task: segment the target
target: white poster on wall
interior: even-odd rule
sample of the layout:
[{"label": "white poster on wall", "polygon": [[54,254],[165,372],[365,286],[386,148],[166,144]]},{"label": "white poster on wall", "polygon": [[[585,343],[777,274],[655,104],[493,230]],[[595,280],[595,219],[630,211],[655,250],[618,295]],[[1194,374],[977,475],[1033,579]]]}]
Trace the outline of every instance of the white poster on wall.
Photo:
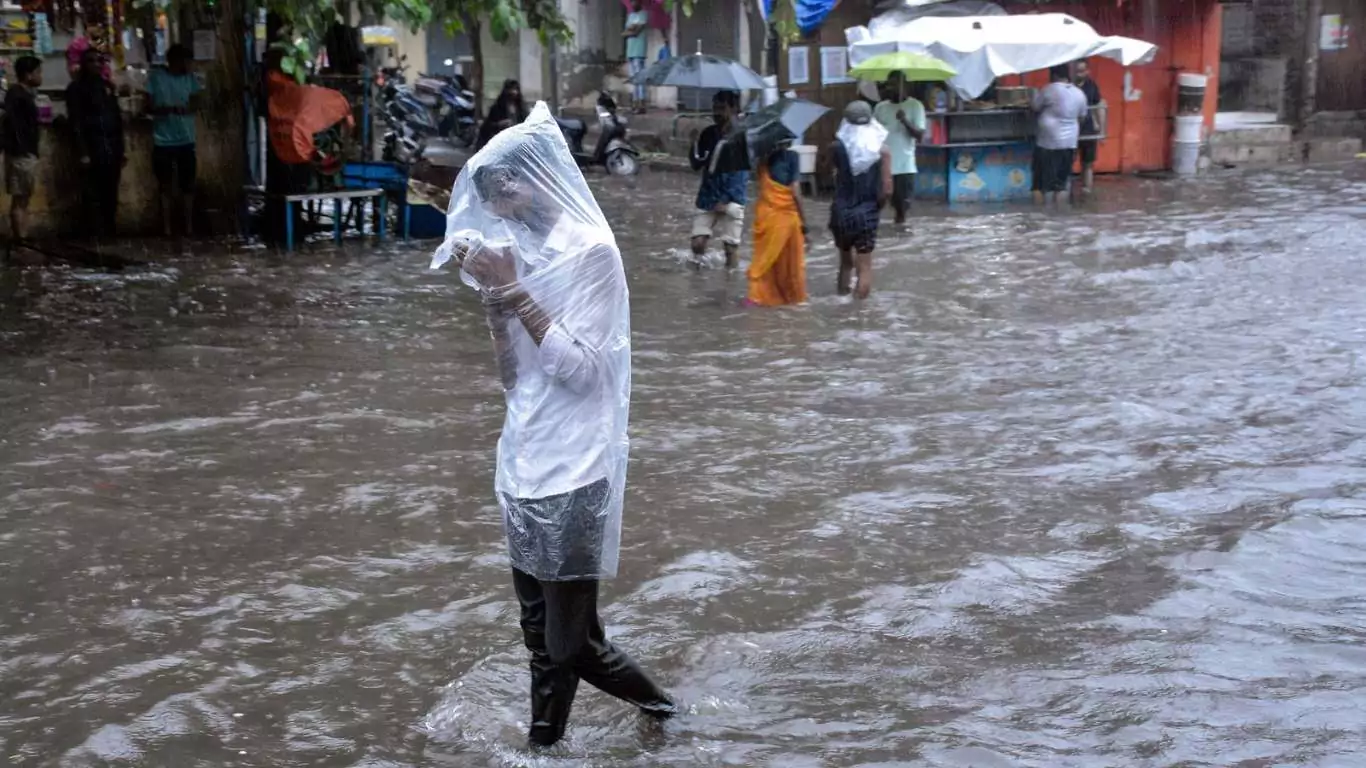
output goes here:
[{"label": "white poster on wall", "polygon": [[1343,24],[1341,14],[1323,14],[1321,18],[1320,41],[1320,51],[1335,51],[1347,48],[1347,31]]},{"label": "white poster on wall", "polygon": [[854,82],[847,74],[848,68],[847,47],[841,46],[820,47],[821,81],[822,85],[836,84]]},{"label": "white poster on wall", "polygon": [[791,46],[788,50],[788,84],[793,85],[800,85],[809,83],[810,79],[809,56],[809,49],[805,46]]}]

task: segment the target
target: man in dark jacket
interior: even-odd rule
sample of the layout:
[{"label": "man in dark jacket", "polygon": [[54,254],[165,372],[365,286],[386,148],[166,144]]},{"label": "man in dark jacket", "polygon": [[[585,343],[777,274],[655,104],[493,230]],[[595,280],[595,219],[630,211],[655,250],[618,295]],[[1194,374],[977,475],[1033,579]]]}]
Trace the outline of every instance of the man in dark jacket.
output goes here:
[{"label": "man in dark jacket", "polygon": [[86,172],[87,205],[99,224],[100,235],[114,235],[116,228],[119,184],[122,168],[126,161],[122,116],[113,87],[102,75],[103,54],[91,48],[83,53],[79,73],[66,90],[67,108],[82,166]]},{"label": "man in dark jacket", "polygon": [[12,241],[19,242],[26,240],[28,232],[28,207],[34,189],[39,147],[39,125],[36,92],[42,81],[41,60],[32,56],[24,56],[15,61],[14,70],[16,81],[7,91],[4,104],[5,116],[0,141],[0,147],[4,152],[4,167],[7,191],[11,197],[10,220]]},{"label": "man in dark jacket", "polygon": [[739,111],[739,94],[733,91],[719,91],[713,97],[713,124],[702,131],[691,153],[691,165],[694,170],[703,172],[693,217],[691,247],[696,260],[706,252],[711,237],[716,236],[722,240],[727,268],[734,269],[738,264],[738,250],[742,235],[748,176],[746,171],[713,167],[712,154],[728,132]]}]

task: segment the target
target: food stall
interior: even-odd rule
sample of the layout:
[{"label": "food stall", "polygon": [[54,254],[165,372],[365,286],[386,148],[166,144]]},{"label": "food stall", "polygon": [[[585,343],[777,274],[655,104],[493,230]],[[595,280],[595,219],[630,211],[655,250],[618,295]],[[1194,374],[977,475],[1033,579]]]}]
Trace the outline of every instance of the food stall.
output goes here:
[{"label": "food stall", "polygon": [[1003,16],[922,17],[903,23],[884,23],[847,30],[850,61],[855,65],[880,54],[896,51],[922,51],[944,61],[958,71],[946,84],[931,87],[925,100],[928,130],[917,151],[916,196],[953,202],[1006,201],[1030,197],[1035,118],[1030,107],[1031,89],[1024,85],[1023,74],[1094,56],[1110,57],[1127,66],[1150,61],[1157,49],[1152,44],[1130,38],[1101,36],[1089,25],[1068,15],[1056,13]]}]

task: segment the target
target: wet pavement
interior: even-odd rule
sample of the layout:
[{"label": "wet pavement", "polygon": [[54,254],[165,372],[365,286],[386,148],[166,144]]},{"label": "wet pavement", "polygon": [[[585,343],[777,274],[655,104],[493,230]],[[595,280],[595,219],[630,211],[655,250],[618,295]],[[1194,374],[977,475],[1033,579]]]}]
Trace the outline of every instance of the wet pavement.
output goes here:
[{"label": "wet pavement", "polygon": [[884,234],[873,299],[860,306],[833,295],[833,252],[820,234],[810,256],[811,304],[777,311],[742,309],[743,280],[683,266],[669,247],[685,244],[691,180],[669,173],[594,182],[625,251],[634,304],[633,450],[621,573],[602,598],[611,632],[681,698],[688,711],[658,734],[622,706],[586,689],[577,703],[568,741],[547,757],[524,751],[526,672],[490,479],[502,403],[477,302],[415,248],[313,250],[291,256],[198,253],[118,275],[56,269],[3,272],[0,290],[0,763],[24,766],[1068,766],[1359,766],[1366,763],[1366,360],[1366,300],[1366,165],[1244,174],[1186,183],[1133,181],[1102,185],[1102,201],[1074,213],[995,208],[968,215],[926,210],[911,236]]}]

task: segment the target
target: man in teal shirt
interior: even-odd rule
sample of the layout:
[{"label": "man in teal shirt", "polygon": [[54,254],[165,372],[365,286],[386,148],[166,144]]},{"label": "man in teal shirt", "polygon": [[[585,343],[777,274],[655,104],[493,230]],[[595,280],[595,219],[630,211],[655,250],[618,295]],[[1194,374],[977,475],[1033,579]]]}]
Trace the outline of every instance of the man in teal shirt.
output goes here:
[{"label": "man in teal shirt", "polygon": [[[631,13],[627,16],[623,33],[626,43],[626,56],[629,66],[630,74],[634,76],[645,69],[647,54],[648,13],[642,9],[642,0],[630,0]],[[646,85],[636,84],[634,90],[634,107],[636,112],[641,113],[645,111],[647,96]]]},{"label": "man in teal shirt", "polygon": [[925,108],[920,101],[908,95],[907,84],[900,73],[894,73],[883,89],[883,98],[874,111],[874,118],[887,129],[888,135],[885,144],[892,157],[893,193],[893,204],[897,225],[904,224],[914,193],[914,181],[917,170],[916,159],[917,142],[922,139],[927,125]]},{"label": "man in teal shirt", "polygon": [[190,52],[184,45],[176,44],[167,49],[167,67],[154,69],[149,75],[147,90],[148,108],[153,117],[153,170],[160,186],[164,232],[169,237],[172,233],[172,210],[175,206],[178,191],[182,208],[185,236],[192,235],[193,200],[196,172],[196,133],[192,99],[201,89],[196,76],[189,70]]}]

